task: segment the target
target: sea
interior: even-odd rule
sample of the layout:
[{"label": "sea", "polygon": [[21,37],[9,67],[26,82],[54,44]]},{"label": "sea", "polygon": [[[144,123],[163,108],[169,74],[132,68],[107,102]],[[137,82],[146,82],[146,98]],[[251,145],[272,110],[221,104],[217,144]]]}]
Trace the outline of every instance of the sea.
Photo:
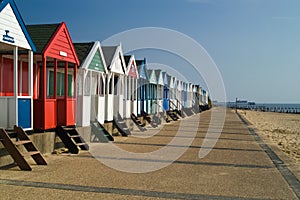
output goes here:
[{"label": "sea", "polygon": [[239,109],[243,109],[260,111],[267,112],[274,112],[287,113],[291,113],[300,114],[300,104],[281,103],[263,103],[245,102],[238,103],[234,102],[228,102],[227,105],[227,107],[233,108],[237,107]]}]

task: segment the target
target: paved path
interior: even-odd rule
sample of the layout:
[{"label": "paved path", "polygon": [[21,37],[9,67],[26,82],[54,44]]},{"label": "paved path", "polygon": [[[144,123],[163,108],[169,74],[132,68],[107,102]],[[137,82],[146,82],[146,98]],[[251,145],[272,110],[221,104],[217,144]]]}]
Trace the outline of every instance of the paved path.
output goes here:
[{"label": "paved path", "polygon": [[[159,130],[153,129],[138,136],[147,136],[147,134],[156,133],[154,137],[144,138],[132,137],[124,138],[120,137],[116,138],[115,145],[125,150],[142,153],[149,152],[160,149],[171,142],[181,125],[186,131],[186,135],[178,136],[184,143],[191,139],[189,132],[196,130],[197,134],[192,143],[181,157],[171,164],[154,172],[142,173],[126,173],[108,167],[96,159],[88,152],[82,152],[78,155],[47,155],[48,166],[39,166],[33,165],[33,171],[29,172],[20,171],[17,167],[0,170],[0,199],[215,199],[219,200],[232,199],[297,199],[299,182],[282,163],[276,163],[278,159],[272,150],[267,148],[257,135],[244,124],[236,114],[228,109],[223,130],[214,148],[205,158],[201,159],[198,156],[200,148],[206,135],[211,115],[211,110],[180,121],[165,125]],[[156,159],[150,158],[148,159],[112,156],[100,158],[105,160],[129,164],[138,164],[142,168],[151,165],[168,163],[168,155],[163,155]],[[179,143],[169,145],[173,153],[188,147]],[[218,134],[212,135],[208,138],[214,140]],[[200,120],[200,124],[195,123]]]}]

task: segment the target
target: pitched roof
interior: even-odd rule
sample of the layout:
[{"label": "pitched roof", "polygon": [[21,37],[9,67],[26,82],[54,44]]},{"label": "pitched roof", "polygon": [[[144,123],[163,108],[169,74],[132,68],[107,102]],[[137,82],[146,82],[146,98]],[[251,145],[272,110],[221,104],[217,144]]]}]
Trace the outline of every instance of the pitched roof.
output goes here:
[{"label": "pitched roof", "polygon": [[128,66],[130,59],[132,56],[133,55],[124,55],[124,58],[126,66]]},{"label": "pitched roof", "polygon": [[155,71],[154,69],[156,76],[157,77],[158,77],[162,70],[158,69],[156,69]]},{"label": "pitched roof", "polygon": [[104,55],[105,61],[108,67],[110,66],[113,59],[116,51],[118,47],[119,46],[102,46],[102,50]]},{"label": "pitched roof", "polygon": [[86,58],[91,50],[94,44],[94,42],[89,42],[87,43],[73,43],[75,50],[77,54],[78,58],[80,62],[80,63],[84,63],[83,62]]},{"label": "pitched roof", "polygon": [[35,52],[36,51],[36,47],[30,36],[30,35],[27,30],[23,19],[14,1],[15,0],[0,0],[0,12],[5,8],[8,3],[10,4],[18,21],[23,32],[32,50],[33,51]]},{"label": "pitched roof", "polygon": [[26,29],[27,29],[36,47],[36,53],[42,53],[42,52],[45,48],[56,31],[60,24],[38,24],[36,25],[26,25]]},{"label": "pitched roof", "polygon": [[136,62],[137,67],[140,67],[144,62],[144,60],[135,60]]},{"label": "pitched roof", "polygon": [[147,72],[148,77],[150,78],[151,76],[151,74],[153,70],[152,69],[148,69]]}]

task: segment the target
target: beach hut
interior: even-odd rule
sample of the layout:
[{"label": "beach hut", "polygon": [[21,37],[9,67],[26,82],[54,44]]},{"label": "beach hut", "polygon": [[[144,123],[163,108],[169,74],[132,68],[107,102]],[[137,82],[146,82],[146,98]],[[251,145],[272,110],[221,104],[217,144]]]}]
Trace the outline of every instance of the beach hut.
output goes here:
[{"label": "beach hut", "polygon": [[1,33],[0,42],[0,108],[1,112],[0,117],[0,126],[4,128],[11,128],[15,125],[20,126],[27,131],[33,128],[33,120],[32,97],[33,93],[32,89],[33,63],[33,52],[37,49],[28,33],[24,23],[14,1],[12,0],[0,0],[0,35]]},{"label": "beach hut", "polygon": [[199,86],[198,91],[198,93],[199,97],[198,95],[199,101],[199,105],[201,106],[205,105],[203,103],[203,91],[202,87]]},{"label": "beach hut", "polygon": [[163,109],[167,111],[168,109],[169,111],[169,90],[170,76],[166,73],[168,72],[163,72],[164,90],[163,88],[164,92],[163,93]]},{"label": "beach hut", "polygon": [[149,69],[148,72],[149,82],[149,86],[148,103],[148,114],[155,114],[157,111],[157,79],[156,74],[154,69]]},{"label": "beach hut", "polygon": [[78,126],[89,126],[91,121],[97,121],[103,124],[104,123],[105,103],[105,76],[107,72],[107,69],[102,50],[99,41],[94,42],[84,43],[73,43],[80,62],[81,64],[78,73],[76,82],[77,88],[77,110],[76,121]]},{"label": "beach hut", "polygon": [[181,92],[182,96],[181,95],[182,104],[183,108],[186,108],[187,92],[187,83],[183,81],[182,84],[182,94]]},{"label": "beach hut", "polygon": [[209,96],[207,91],[203,90],[203,102],[204,106],[207,106],[208,104],[208,96]]},{"label": "beach hut", "polygon": [[108,71],[106,78],[106,96],[105,100],[106,102],[106,106],[105,121],[109,122],[113,120],[114,116],[119,118],[119,117],[123,118],[124,116],[123,108],[124,92],[124,77],[126,70],[125,62],[121,46],[121,44],[117,46],[103,46],[102,48],[104,56]]},{"label": "beach hut", "polygon": [[181,99],[182,93],[182,81],[177,79],[175,85],[175,98],[177,109],[180,110],[182,109],[182,97]]},{"label": "beach hut", "polygon": [[146,64],[146,60],[145,58],[142,60],[136,60],[139,76],[138,87],[138,115],[141,115],[142,111],[147,112],[147,103],[146,99],[147,95],[148,80],[148,76]]},{"label": "beach hut", "polygon": [[201,86],[197,85],[192,85],[192,100],[193,98],[192,102],[192,106],[196,112],[199,112],[199,104],[200,106],[199,97],[199,87]]},{"label": "beach hut", "polygon": [[169,102],[170,108],[168,109],[174,110],[178,109],[177,108],[175,100],[176,99],[175,96],[175,84],[176,78],[174,76],[170,76],[169,81]]},{"label": "beach hut", "polygon": [[163,112],[163,86],[164,88],[163,75],[162,70],[158,69],[155,70],[155,71],[157,82],[157,98],[156,102],[157,106],[157,112]]},{"label": "beach hut", "polygon": [[126,65],[126,69],[125,84],[125,95],[124,97],[125,101],[124,106],[125,114],[125,118],[130,118],[132,112],[136,117],[138,112],[137,108],[137,104],[138,84],[138,80],[139,76],[136,63],[134,55],[125,55],[124,57]]},{"label": "beach hut", "polygon": [[36,52],[34,55],[34,96],[34,128],[43,130],[55,128],[58,125],[70,126],[76,124],[76,97],[75,84],[77,69],[79,62],[68,30],[66,24],[63,22],[56,24],[46,24],[30,25],[26,26],[27,29],[36,46]]},{"label": "beach hut", "polygon": [[192,108],[193,96],[193,84],[191,83],[187,83],[187,100],[186,107],[188,108]]}]

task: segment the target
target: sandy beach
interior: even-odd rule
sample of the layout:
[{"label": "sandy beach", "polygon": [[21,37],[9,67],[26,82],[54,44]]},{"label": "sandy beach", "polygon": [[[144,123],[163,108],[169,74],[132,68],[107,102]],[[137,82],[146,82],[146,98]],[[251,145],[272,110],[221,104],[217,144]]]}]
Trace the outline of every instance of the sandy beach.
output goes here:
[{"label": "sandy beach", "polygon": [[265,135],[269,142],[274,143],[296,163],[300,163],[300,114],[273,113],[275,112],[264,112],[244,110],[239,110],[239,113],[249,121],[259,134]]}]

